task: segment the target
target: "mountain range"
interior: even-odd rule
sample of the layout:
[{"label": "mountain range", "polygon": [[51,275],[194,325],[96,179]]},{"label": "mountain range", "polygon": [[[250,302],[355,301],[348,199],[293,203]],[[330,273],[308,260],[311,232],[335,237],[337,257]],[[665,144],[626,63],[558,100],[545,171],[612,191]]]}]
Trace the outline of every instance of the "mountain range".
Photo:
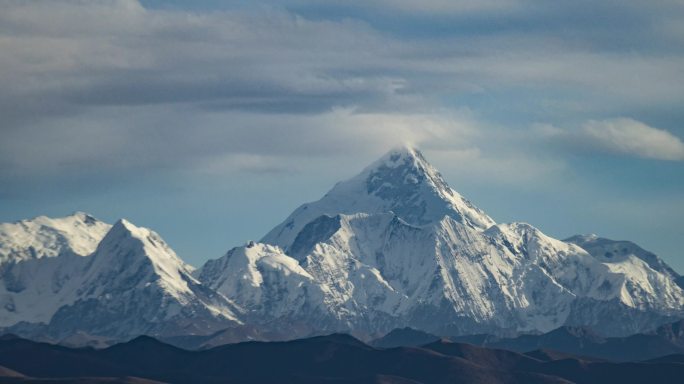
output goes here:
[{"label": "mountain range", "polygon": [[30,338],[75,344],[126,340],[139,335],[150,335],[170,340],[201,339],[208,346],[244,340],[280,340],[342,332],[369,340],[405,326],[440,336],[484,334],[503,336],[546,333],[561,327],[586,327],[608,338],[655,330],[660,325],[684,318],[684,285],[681,276],[661,259],[630,242],[608,240],[592,235],[575,236],[561,242],[527,223],[498,223],[453,189],[417,149],[405,146],[391,151],[351,179],[338,183],[320,200],[302,205],[260,240],[237,247],[196,269],[183,262],[155,231],[136,226],[123,219],[111,225],[82,212],[58,220],[43,217],[0,225],[0,328]]}]

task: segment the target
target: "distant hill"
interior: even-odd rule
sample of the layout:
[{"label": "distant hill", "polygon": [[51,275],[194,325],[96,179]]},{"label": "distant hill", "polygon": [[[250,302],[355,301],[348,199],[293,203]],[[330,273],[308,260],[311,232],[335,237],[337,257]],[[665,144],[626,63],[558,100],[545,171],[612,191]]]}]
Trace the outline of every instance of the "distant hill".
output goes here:
[{"label": "distant hill", "polygon": [[348,335],[335,334],[286,342],[247,342],[198,351],[184,350],[145,336],[104,349],[71,348],[17,338],[0,339],[0,383],[120,383],[141,384],[157,382],[174,383],[446,383],[508,384],[525,383],[667,383],[684,376],[684,355],[672,356],[648,362],[612,363],[542,352],[527,354],[479,347],[469,344],[438,340],[422,347],[374,348]]},{"label": "distant hill", "polygon": [[[495,348],[527,353],[534,351],[538,355],[544,353],[559,356],[563,354],[615,361],[639,361],[655,359],[663,356],[684,354],[684,320],[664,325],[651,332],[622,337],[604,337],[585,327],[561,327],[548,333],[537,335],[523,335],[513,338],[504,338],[488,335],[478,335],[454,337],[448,338],[453,342],[468,343],[482,347]],[[437,336],[407,328],[395,330],[370,343],[378,347],[422,346],[441,339]]]},{"label": "distant hill", "polygon": [[408,328],[395,329],[384,336],[371,342],[370,344],[376,347],[383,348],[389,348],[405,346],[422,346],[436,341],[440,339],[438,336],[425,332],[406,327]]}]

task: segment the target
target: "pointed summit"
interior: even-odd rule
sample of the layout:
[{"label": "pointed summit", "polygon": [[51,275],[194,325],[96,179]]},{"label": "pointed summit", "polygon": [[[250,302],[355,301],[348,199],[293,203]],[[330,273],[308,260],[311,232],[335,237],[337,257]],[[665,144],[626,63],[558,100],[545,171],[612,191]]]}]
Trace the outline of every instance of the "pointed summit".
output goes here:
[{"label": "pointed summit", "polygon": [[437,222],[447,216],[469,227],[482,231],[495,224],[492,219],[451,188],[444,180],[440,173],[427,161],[420,151],[410,146],[403,146],[392,150],[366,168],[355,177],[337,184],[321,200],[302,205],[280,225],[275,228],[263,238],[262,242],[277,245],[287,250],[292,244],[297,235],[306,224],[323,215],[366,213],[371,214],[392,212],[411,225],[424,225]]},{"label": "pointed summit", "polygon": [[[419,150],[409,146],[401,146],[390,151],[377,161],[369,166],[359,175],[349,181],[365,181],[368,193],[382,198],[386,200],[397,200],[408,197],[406,194],[414,194],[417,189],[426,189],[422,192],[438,194],[443,200],[451,200],[457,193],[450,188],[441,175],[425,158]],[[432,219],[425,220],[421,217],[417,217],[417,224],[433,221]],[[401,214],[395,211],[400,217],[404,218]],[[406,218],[408,222],[412,220]],[[440,219],[444,216],[435,218]]]},{"label": "pointed summit", "polygon": [[75,329],[91,334],[119,338],[128,338],[132,335],[162,335],[167,332],[174,333],[187,332],[201,334],[205,332],[212,333],[227,326],[238,324],[235,306],[224,297],[216,294],[200,284],[191,274],[192,268],[183,262],[158,234],[146,228],[136,226],[123,218],[115,223],[90,257],[86,258],[87,264],[73,274],[81,280],[74,291],[73,304],[56,312],[50,322],[51,332],[61,337],[72,334]]},{"label": "pointed summit", "polygon": [[117,220],[102,240],[102,244],[113,243],[118,244],[124,241],[137,241],[143,246],[150,241],[159,240],[163,246],[165,244],[155,232],[143,227],[138,227],[127,220],[122,218],[122,219]]},{"label": "pointed summit", "polygon": [[[120,219],[115,223],[99,245],[94,254],[89,274],[98,279],[102,278],[102,274],[108,274],[119,275],[125,272],[133,274],[137,277],[142,277],[147,273],[146,282],[160,281],[175,294],[189,292],[187,277],[193,270],[182,261],[157,233],[146,228],[136,226],[124,219]],[[116,266],[125,268],[116,270],[111,267]]]},{"label": "pointed summit", "polygon": [[383,194],[383,189],[400,187],[401,185],[416,186],[421,183],[426,183],[430,187],[436,190],[441,190],[448,194],[451,190],[438,171],[428,162],[420,151],[413,147],[406,145],[395,148],[391,150],[379,159],[367,167],[357,176],[351,180],[362,178],[366,181],[369,193]]},{"label": "pointed summit", "polygon": [[366,169],[375,168],[382,165],[401,164],[406,161],[412,164],[416,165],[420,164],[430,166],[420,150],[408,144],[398,146],[394,147],[377,160],[369,165]]}]

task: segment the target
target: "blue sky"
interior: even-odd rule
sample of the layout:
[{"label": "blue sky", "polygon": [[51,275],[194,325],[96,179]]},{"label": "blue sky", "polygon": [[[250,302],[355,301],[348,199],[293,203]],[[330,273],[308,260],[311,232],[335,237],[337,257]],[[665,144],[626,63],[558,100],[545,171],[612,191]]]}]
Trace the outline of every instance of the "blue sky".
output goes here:
[{"label": "blue sky", "polygon": [[11,221],[43,214],[58,216],[81,210],[111,222],[122,216],[159,232],[185,260],[196,265],[250,239],[258,239],[303,202],[317,199],[339,180],[349,177],[393,146],[407,141],[419,147],[455,188],[500,222],[525,221],[558,238],[592,232],[610,238],[632,240],[661,256],[684,273],[681,241],[684,237],[684,8],[680,1],[603,1],[549,2],[517,0],[348,1],[340,5],[302,0],[270,2],[224,1],[62,1],[36,2],[0,1],[0,221]]}]

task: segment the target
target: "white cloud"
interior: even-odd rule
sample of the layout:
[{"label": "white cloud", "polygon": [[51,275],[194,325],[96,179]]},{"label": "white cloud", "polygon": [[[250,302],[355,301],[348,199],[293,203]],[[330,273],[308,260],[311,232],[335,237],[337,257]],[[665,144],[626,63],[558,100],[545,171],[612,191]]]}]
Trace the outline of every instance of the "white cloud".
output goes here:
[{"label": "white cloud", "polygon": [[670,132],[649,126],[641,122],[627,118],[619,118],[599,121],[593,120],[586,122],[582,129],[582,133],[588,139],[604,149],[618,153],[645,158],[664,160],[684,160],[684,143]]},{"label": "white cloud", "polygon": [[270,114],[219,110],[209,111],[175,106],[157,105],[144,108],[127,106],[98,109],[71,117],[55,117],[18,130],[12,130],[0,142],[0,163],[8,164],[0,173],[10,172],[30,178],[63,172],[73,174],[86,173],[95,168],[103,172],[117,172],[123,170],[136,170],[141,172],[162,168],[178,168],[215,173],[239,171],[269,172],[284,171],[294,168],[305,157],[332,157],[340,155],[379,155],[393,146],[407,142],[419,145],[432,145],[446,142],[450,146],[466,146],[478,136],[478,122],[466,113],[448,112],[426,114],[410,113],[373,113],[358,111],[353,108],[337,108],[324,113],[302,115],[294,113]]},{"label": "white cloud", "polygon": [[585,122],[577,129],[565,129],[549,124],[535,124],[530,131],[530,139],[535,142],[550,143],[557,147],[576,152],[602,152],[642,158],[677,161],[684,160],[684,144],[681,139],[666,130],[655,128],[636,120],[629,118],[614,118],[602,120],[589,120]]},{"label": "white cloud", "polygon": [[[463,149],[430,151],[430,158],[444,174],[448,176],[447,179],[458,180],[463,183],[475,183],[483,185],[513,187],[518,190],[524,189],[543,190],[550,180],[562,177],[567,171],[567,166],[563,161],[545,156],[513,151],[497,150],[483,151],[477,147],[470,147]],[[546,183],[538,183],[542,180],[546,181]]]}]

